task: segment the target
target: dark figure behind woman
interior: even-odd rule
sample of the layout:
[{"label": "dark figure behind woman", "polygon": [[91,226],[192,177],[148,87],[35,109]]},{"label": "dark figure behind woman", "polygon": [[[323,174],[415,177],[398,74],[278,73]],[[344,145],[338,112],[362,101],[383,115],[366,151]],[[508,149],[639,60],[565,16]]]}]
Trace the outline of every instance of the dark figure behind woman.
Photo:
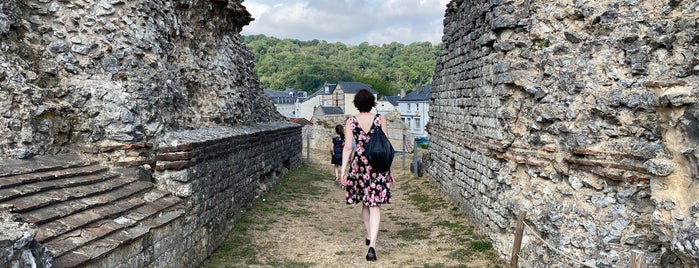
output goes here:
[{"label": "dark figure behind woman", "polygon": [[344,129],[342,125],[336,125],[335,131],[338,135],[332,138],[331,158],[331,162],[334,166],[335,178],[336,181],[340,181],[340,167],[342,163],[342,152],[344,148],[345,139],[344,135]]}]

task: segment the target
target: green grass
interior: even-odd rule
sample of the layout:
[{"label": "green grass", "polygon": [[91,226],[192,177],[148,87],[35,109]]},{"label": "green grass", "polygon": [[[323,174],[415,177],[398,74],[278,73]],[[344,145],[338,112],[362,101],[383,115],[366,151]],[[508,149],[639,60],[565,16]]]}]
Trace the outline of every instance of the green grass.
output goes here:
[{"label": "green grass", "polygon": [[324,194],[326,190],[312,183],[328,179],[328,175],[308,166],[304,165],[295,170],[292,171],[275,186],[263,196],[266,204],[266,210],[270,212],[279,212],[277,211],[283,203],[297,201],[308,196],[318,196]]},{"label": "green grass", "polygon": [[245,267],[251,265],[259,264],[254,257],[257,255],[257,249],[253,246],[250,239],[245,234],[250,224],[249,217],[242,217],[235,225],[231,236],[219,246],[219,248],[202,264],[201,268],[220,267]]},{"label": "green grass", "polygon": [[273,260],[268,263],[271,267],[275,267],[294,268],[302,268],[313,267],[315,263],[300,262],[288,260],[281,260],[283,261],[277,260]]},{"label": "green grass", "polygon": [[468,266],[463,264],[454,266],[447,266],[441,263],[437,263],[439,264],[425,264],[422,266],[420,267],[427,268],[468,268]]},{"label": "green grass", "polygon": [[[313,168],[305,165],[291,172],[269,191],[261,196],[247,213],[237,220],[229,236],[209,258],[202,263],[201,268],[238,267],[247,267],[251,265],[264,265],[274,267],[286,267],[295,268],[314,267],[313,263],[298,262],[290,260],[273,260],[266,263],[261,263],[255,258],[263,248],[256,248],[246,233],[250,230],[267,231],[285,217],[307,217],[313,213],[307,208],[290,209],[287,204],[303,204],[303,202],[295,202],[307,197],[322,195],[324,190],[312,182],[326,180],[328,176]],[[348,232],[351,230],[343,230]]]},{"label": "green grass", "polygon": [[[444,198],[440,197],[436,197],[424,192],[418,188],[419,189],[414,189],[408,192],[408,199],[411,204],[417,207],[419,211],[424,212],[428,212],[439,209],[449,205]],[[425,187],[429,187],[430,181],[426,180],[421,183],[425,184]]]},{"label": "green grass", "polygon": [[471,251],[464,249],[459,249],[451,251],[448,255],[448,257],[457,261],[461,262],[465,262],[469,260],[472,254]]},{"label": "green grass", "polygon": [[470,244],[469,248],[475,251],[484,251],[492,249],[492,243],[489,241],[479,240],[481,241],[472,241]]},{"label": "green grass", "polygon": [[396,236],[403,240],[407,241],[411,241],[428,239],[429,237],[430,232],[430,228],[422,227],[418,226],[400,230],[396,232]]},{"label": "green grass", "polygon": [[[308,198],[326,195],[328,190],[315,183],[332,179],[330,175],[311,166],[304,165],[288,174],[266,193],[262,195],[244,215],[236,221],[231,233],[225,242],[202,264],[201,268],[238,267],[247,267],[251,266],[304,268],[318,266],[311,262],[301,262],[289,259],[261,258],[268,249],[252,243],[247,233],[253,231],[268,231],[277,225],[285,223],[287,219],[295,218],[314,217],[313,206],[307,203]],[[463,215],[460,209],[448,202],[438,194],[432,194],[430,190],[434,185],[428,180],[414,180],[407,177],[415,187],[405,188],[405,199],[427,215],[445,212],[453,217],[449,220],[439,217],[427,222],[420,222],[397,211],[387,210],[386,217],[399,228],[393,229],[380,229],[381,236],[390,236],[396,240],[396,248],[408,248],[416,241],[435,239],[447,239],[457,246],[439,248],[438,251],[457,263],[467,263],[474,259],[489,259],[493,261],[487,267],[500,267],[505,266],[485,236],[476,234],[474,226],[457,220]],[[350,233],[355,230],[347,226],[333,230],[319,225],[319,231],[328,236],[339,233]],[[442,268],[469,268],[463,264],[452,266],[441,263],[434,263],[417,266],[408,265],[404,267]],[[333,253],[338,256],[350,256],[355,254],[349,251],[339,250]],[[402,263],[394,263],[396,267],[402,267]]]}]

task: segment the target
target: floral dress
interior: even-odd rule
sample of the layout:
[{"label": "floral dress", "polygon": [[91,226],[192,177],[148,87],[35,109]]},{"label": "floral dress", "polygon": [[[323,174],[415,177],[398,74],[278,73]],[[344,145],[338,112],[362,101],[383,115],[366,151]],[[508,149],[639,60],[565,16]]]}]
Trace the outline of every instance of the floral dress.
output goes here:
[{"label": "floral dress", "polygon": [[348,121],[352,131],[353,136],[357,146],[354,156],[351,161],[347,182],[345,189],[346,204],[355,204],[362,203],[366,206],[380,206],[380,204],[386,204],[391,203],[391,196],[389,187],[390,181],[390,171],[381,172],[373,171],[364,153],[365,149],[364,147],[368,142],[376,128],[381,128],[381,116],[377,114],[374,118],[373,123],[368,134],[360,127],[356,117],[350,117]]}]

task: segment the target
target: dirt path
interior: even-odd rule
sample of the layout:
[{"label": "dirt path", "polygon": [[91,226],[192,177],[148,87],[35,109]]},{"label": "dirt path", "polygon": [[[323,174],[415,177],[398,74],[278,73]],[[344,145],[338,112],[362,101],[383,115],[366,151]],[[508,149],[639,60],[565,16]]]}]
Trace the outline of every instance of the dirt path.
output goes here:
[{"label": "dirt path", "polygon": [[364,245],[365,230],[361,218],[361,207],[357,205],[345,205],[341,188],[333,178],[331,166],[317,163],[330,163],[321,159],[317,159],[291,173],[277,186],[259,200],[238,223],[225,243],[204,263],[201,267],[506,267],[505,262],[498,258],[490,243],[463,214],[438,191],[434,182],[428,178],[412,178],[409,171],[400,169],[400,159],[395,164],[394,172],[398,174],[398,184],[392,191],[394,203],[382,206],[382,218],[376,250],[378,259],[375,263],[367,262],[364,257],[368,247]]}]

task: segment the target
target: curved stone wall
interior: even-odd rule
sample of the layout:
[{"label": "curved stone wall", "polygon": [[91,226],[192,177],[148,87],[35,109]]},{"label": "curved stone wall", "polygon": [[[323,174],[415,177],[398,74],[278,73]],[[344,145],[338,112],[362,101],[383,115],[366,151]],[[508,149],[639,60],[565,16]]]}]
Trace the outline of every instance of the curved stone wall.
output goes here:
[{"label": "curved stone wall", "polygon": [[36,154],[57,153],[73,148],[94,153],[99,147],[125,143],[150,142],[158,135],[168,131],[283,120],[263,93],[253,69],[253,56],[240,39],[239,31],[252,20],[240,1],[228,0],[186,1],[145,0],[133,1],[31,0],[4,0],[0,4],[0,108],[0,157],[26,158]]},{"label": "curved stone wall", "polygon": [[600,267],[629,267],[632,250],[642,253],[644,262],[653,267],[683,266],[692,267],[699,264],[698,180],[699,56],[699,1],[556,1],[522,0],[470,1],[454,0],[446,8],[443,54],[438,61],[433,85],[429,129],[431,134],[429,172],[478,224],[485,228],[504,257],[510,258],[517,216],[527,211],[525,223],[534,229],[526,229],[520,259],[531,267],[569,267],[574,262],[537,239],[535,234],[575,260]]}]

